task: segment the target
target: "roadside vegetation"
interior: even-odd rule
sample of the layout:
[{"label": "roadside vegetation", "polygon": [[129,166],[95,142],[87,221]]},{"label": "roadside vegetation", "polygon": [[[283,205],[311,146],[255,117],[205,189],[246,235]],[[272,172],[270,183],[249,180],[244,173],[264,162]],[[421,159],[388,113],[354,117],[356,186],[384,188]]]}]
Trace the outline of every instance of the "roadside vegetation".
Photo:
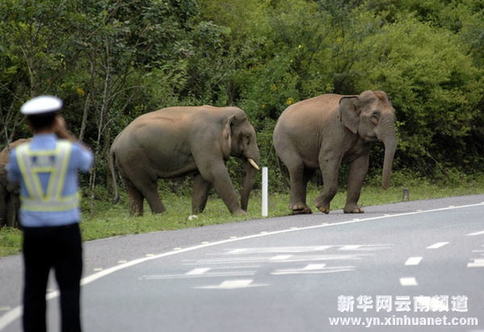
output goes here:
[{"label": "roadside vegetation", "polygon": [[[145,215],[141,217],[129,217],[126,196],[123,194],[121,204],[114,205],[110,203],[110,194],[104,188],[97,188],[99,199],[91,200],[86,197],[83,201],[83,207],[84,217],[81,226],[84,240],[90,240],[116,236],[186,228],[241,221],[249,219],[261,218],[260,191],[254,190],[251,196],[248,214],[244,217],[232,217],[223,203],[216,195],[211,195],[204,213],[198,215],[196,219],[188,220],[191,210],[191,201],[189,196],[167,191],[161,192],[167,211],[162,215],[151,215],[149,208],[145,203]],[[401,202],[403,197],[403,188],[409,189],[409,200],[432,199],[453,196],[476,194],[484,194],[484,174],[469,176],[462,175],[444,180],[433,181],[423,178],[412,178],[405,174],[397,173],[394,177],[394,185],[386,191],[382,189],[376,178],[363,187],[360,203],[364,206],[368,206]],[[21,231],[11,228],[2,228],[0,232],[0,257],[13,254],[19,253],[21,245]],[[276,193],[270,194],[269,217],[287,216],[290,212],[288,207],[289,197],[287,192]],[[332,213],[343,208],[346,194],[343,188],[336,196],[332,202]],[[319,192],[318,187],[314,184],[310,184],[308,195],[308,202],[312,202]],[[313,212],[319,213],[312,203]]]}]

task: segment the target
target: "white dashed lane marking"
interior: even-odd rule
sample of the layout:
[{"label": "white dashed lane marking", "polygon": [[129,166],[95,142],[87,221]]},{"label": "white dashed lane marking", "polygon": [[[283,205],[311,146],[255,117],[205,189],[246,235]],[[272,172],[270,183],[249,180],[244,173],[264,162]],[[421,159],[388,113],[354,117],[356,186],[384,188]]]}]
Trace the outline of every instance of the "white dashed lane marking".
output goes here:
[{"label": "white dashed lane marking", "polygon": [[[273,276],[304,274],[323,274],[355,271],[357,267],[349,264],[328,266],[320,261],[327,261],[348,260],[357,261],[375,254],[371,251],[378,251],[391,249],[394,245],[388,244],[340,244],[338,245],[328,245],[306,246],[239,248],[228,249],[223,253],[207,253],[208,258],[183,260],[184,266],[193,266],[193,268],[183,273],[177,272],[170,274],[162,274],[142,275],[139,280],[193,279],[202,279],[218,277],[239,277],[256,275],[261,264],[265,264],[269,267],[275,264],[282,264],[293,263],[299,265],[295,267],[277,267],[268,273]],[[321,255],[316,253],[328,250],[343,251],[361,251],[365,253],[349,254],[333,254]],[[221,285],[211,285],[212,289]]]},{"label": "white dashed lane marking", "polygon": [[327,265],[325,264],[309,264],[307,265],[302,269],[307,271],[310,270],[318,270],[322,269]]},{"label": "white dashed lane marking", "polygon": [[293,255],[277,255],[270,258],[270,259],[274,261],[281,261],[290,259]]},{"label": "white dashed lane marking", "polygon": [[390,249],[394,245],[388,244],[365,244],[361,245],[344,245],[339,248],[339,250],[344,251],[371,251],[386,250]]},{"label": "white dashed lane marking", "polygon": [[249,265],[245,264],[247,265],[242,265],[238,266],[234,265],[223,266],[219,266],[215,267],[219,270],[230,269],[238,269],[257,268],[255,269],[260,268],[260,265]]},{"label": "white dashed lane marking", "polygon": [[230,289],[237,288],[247,287],[254,281],[252,280],[229,280],[221,283],[219,287],[222,288]]},{"label": "white dashed lane marking", "polygon": [[334,247],[331,245],[323,245],[319,246],[307,246],[301,247],[303,246],[285,247],[269,247],[247,248],[240,248],[230,250],[226,253],[230,255],[241,254],[266,254],[275,253],[273,254],[282,253],[302,253],[311,252],[324,251],[328,249]]},{"label": "white dashed lane marking", "polygon": [[403,286],[417,286],[418,284],[415,278],[413,277],[403,277],[405,278],[400,278],[400,284]]},{"label": "white dashed lane marking", "polygon": [[412,266],[419,265],[423,258],[424,257],[410,257],[406,260],[405,265],[408,266]]},{"label": "white dashed lane marking", "polygon": [[340,260],[360,260],[365,257],[370,256],[369,254],[340,254],[338,255],[303,255],[299,256],[291,255],[280,255],[269,257],[254,256],[222,258],[192,260],[183,260],[184,265],[211,265],[244,264],[271,263],[280,263],[303,262],[319,261]]},{"label": "white dashed lane marking", "polygon": [[205,273],[209,271],[212,268],[196,268],[192,270],[191,270],[185,274],[187,275],[200,275]]},{"label": "white dashed lane marking", "polygon": [[336,266],[326,267],[326,264],[310,264],[302,268],[284,269],[278,269],[270,274],[275,276],[284,275],[307,274],[323,274],[334,273],[354,271],[356,267],[352,266]]},{"label": "white dashed lane marking", "polygon": [[285,254],[306,253],[324,251],[331,249],[346,251],[370,251],[387,250],[392,248],[393,244],[347,244],[345,245],[342,244],[338,245],[328,245],[306,246],[275,247],[240,248],[231,249],[226,252],[226,255],[253,254]]},{"label": "white dashed lane marking", "polygon": [[245,248],[237,248],[239,249],[234,249],[229,251],[228,254],[239,254],[244,253],[249,249]]},{"label": "white dashed lane marking", "polygon": [[253,287],[257,287],[268,286],[268,284],[254,284],[252,279],[241,279],[237,280],[228,280],[224,281],[218,285],[214,285],[204,286],[195,287],[193,288],[202,289],[212,289],[225,290],[236,289]]},{"label": "white dashed lane marking", "polygon": [[450,243],[448,242],[438,242],[436,243],[431,245],[426,248],[429,249],[437,249],[442,247]]},{"label": "white dashed lane marking", "polygon": [[255,271],[225,271],[214,272],[198,273],[199,271],[196,271],[197,273],[187,274],[189,273],[182,274],[178,274],[142,275],[137,279],[143,281],[158,280],[162,280],[183,279],[213,278],[230,277],[244,277],[251,276],[255,275]]},{"label": "white dashed lane marking", "polygon": [[466,234],[466,236],[473,236],[484,235],[484,231],[479,231],[477,232]]},{"label": "white dashed lane marking", "polygon": [[346,245],[342,247],[338,250],[344,250],[342,251],[346,250],[350,251],[352,250],[356,250],[362,247],[361,245]]}]

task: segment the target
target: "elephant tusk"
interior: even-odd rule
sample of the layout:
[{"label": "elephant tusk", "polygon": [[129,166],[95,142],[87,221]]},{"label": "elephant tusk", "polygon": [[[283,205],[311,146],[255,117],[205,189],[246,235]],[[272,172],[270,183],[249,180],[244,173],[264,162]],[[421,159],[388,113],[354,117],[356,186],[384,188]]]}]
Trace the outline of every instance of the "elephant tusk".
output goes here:
[{"label": "elephant tusk", "polygon": [[260,170],[260,168],[254,160],[250,158],[248,158],[248,161],[251,165],[252,166],[257,170]]}]

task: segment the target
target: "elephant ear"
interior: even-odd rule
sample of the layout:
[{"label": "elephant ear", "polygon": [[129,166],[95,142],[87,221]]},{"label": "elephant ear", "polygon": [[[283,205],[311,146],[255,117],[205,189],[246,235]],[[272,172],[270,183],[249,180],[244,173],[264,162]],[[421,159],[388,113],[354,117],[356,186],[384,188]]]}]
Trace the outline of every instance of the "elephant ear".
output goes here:
[{"label": "elephant ear", "polygon": [[231,151],[232,129],[232,125],[235,118],[235,116],[230,116],[230,117],[226,119],[225,118],[223,123],[222,138],[222,149],[223,155],[227,157],[230,155]]},{"label": "elephant ear", "polygon": [[339,102],[340,104],[339,108],[341,121],[344,125],[346,127],[354,134],[356,134],[358,130],[359,122],[359,117],[360,111],[358,106],[359,102],[359,98],[356,96],[350,96],[346,97],[342,97]]},{"label": "elephant ear", "polygon": [[384,103],[392,105],[390,99],[387,94],[383,91],[379,90],[375,91],[373,91],[375,95],[378,99]]}]

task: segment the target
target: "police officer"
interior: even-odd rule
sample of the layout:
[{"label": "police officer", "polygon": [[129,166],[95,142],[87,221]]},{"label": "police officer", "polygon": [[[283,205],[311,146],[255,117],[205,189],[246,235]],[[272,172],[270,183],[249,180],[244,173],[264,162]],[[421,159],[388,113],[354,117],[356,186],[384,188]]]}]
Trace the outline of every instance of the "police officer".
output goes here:
[{"label": "police officer", "polygon": [[80,282],[82,271],[82,248],[79,224],[80,220],[78,170],[86,172],[91,167],[93,156],[89,149],[80,144],[66,129],[64,119],[57,113],[62,107],[62,102],[59,98],[51,96],[41,96],[32,99],[24,104],[21,108],[34,135],[32,141],[21,145],[11,151],[7,168],[8,176],[11,181],[20,183],[21,196],[20,220],[23,232],[24,284],[23,304],[23,331],[46,331],[46,291],[49,273],[52,267],[60,290],[61,314],[61,328],[63,332],[74,332],[81,331],[80,312]]}]

